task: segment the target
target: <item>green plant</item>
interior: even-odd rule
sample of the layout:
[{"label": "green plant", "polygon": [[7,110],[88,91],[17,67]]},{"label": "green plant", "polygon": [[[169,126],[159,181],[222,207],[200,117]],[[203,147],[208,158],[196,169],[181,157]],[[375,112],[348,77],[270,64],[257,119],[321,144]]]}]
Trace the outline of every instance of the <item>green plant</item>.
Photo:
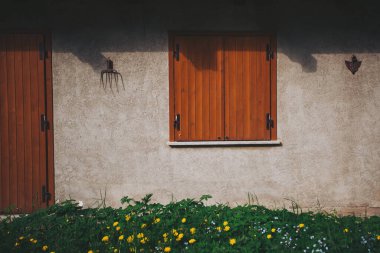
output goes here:
[{"label": "green plant", "polygon": [[[167,204],[151,203],[151,193],[141,200],[125,197],[121,200],[125,207],[116,209],[110,207],[92,208],[82,208],[75,201],[71,200],[10,220],[0,221],[0,252],[124,252],[261,252],[380,252],[380,217],[359,218],[351,216],[343,217],[321,213],[303,213],[297,204],[292,202],[294,213],[284,209],[278,210],[271,210],[258,205],[248,204],[232,208],[224,204],[210,205],[203,204],[212,196],[204,195],[199,200],[187,199]],[[250,203],[254,203],[252,195],[249,195]]]}]

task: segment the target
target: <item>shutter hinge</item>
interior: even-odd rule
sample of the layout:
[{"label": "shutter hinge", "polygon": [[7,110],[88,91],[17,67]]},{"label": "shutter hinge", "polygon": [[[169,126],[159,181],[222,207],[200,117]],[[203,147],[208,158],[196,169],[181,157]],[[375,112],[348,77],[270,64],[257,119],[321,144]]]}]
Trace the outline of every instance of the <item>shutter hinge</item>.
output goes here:
[{"label": "shutter hinge", "polygon": [[43,132],[49,129],[49,121],[47,120],[47,116],[44,114],[42,114],[41,117],[41,131],[43,131]]},{"label": "shutter hinge", "polygon": [[274,58],[274,53],[272,49],[271,48],[270,44],[267,44],[266,49],[266,60],[269,61]]},{"label": "shutter hinge", "polygon": [[269,130],[274,127],[274,122],[272,118],[271,119],[271,115],[272,114],[268,113],[266,115],[266,129]]},{"label": "shutter hinge", "polygon": [[44,60],[48,57],[47,56],[44,44],[45,43],[41,42],[39,44],[39,50],[40,60]]},{"label": "shutter hinge", "polygon": [[177,44],[176,43],[175,48],[173,52],[173,57],[178,61],[179,61],[179,57],[180,51],[179,53],[180,48],[179,50],[179,44]]},{"label": "shutter hinge", "polygon": [[180,131],[180,114],[178,114],[175,116],[174,125],[174,129],[178,131]]},{"label": "shutter hinge", "polygon": [[42,201],[45,202],[50,200],[51,198],[51,193],[48,192],[45,185],[43,186],[42,187],[42,192],[41,190],[42,196]]}]

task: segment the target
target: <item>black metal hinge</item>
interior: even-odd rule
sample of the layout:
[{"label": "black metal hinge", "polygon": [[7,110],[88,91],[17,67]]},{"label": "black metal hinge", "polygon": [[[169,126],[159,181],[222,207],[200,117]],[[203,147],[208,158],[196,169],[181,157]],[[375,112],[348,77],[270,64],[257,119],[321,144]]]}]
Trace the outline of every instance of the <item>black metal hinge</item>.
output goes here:
[{"label": "black metal hinge", "polygon": [[269,61],[274,58],[274,54],[273,50],[272,50],[270,45],[268,44],[267,43],[266,50],[266,60]]},{"label": "black metal hinge", "polygon": [[180,114],[178,114],[175,116],[174,125],[174,130],[175,128],[178,132],[180,129]]},{"label": "black metal hinge", "polygon": [[173,57],[178,61],[179,61],[179,57],[180,51],[179,53],[180,47],[179,49],[179,44],[177,44],[176,43],[175,48],[173,52]]},{"label": "black metal hinge", "polygon": [[274,122],[272,118],[271,117],[270,113],[267,113],[266,116],[266,129],[269,130],[274,127]]},{"label": "black metal hinge", "polygon": [[44,114],[42,114],[41,117],[41,131],[43,131],[43,132],[49,129],[49,121],[47,120],[47,116]]},{"label": "black metal hinge", "polygon": [[41,190],[42,194],[42,201],[45,202],[50,200],[51,198],[51,193],[48,192],[45,185],[43,186],[42,187],[42,192]]},{"label": "black metal hinge", "polygon": [[47,57],[47,55],[44,44],[45,43],[41,42],[39,44],[39,50],[40,60],[45,60]]}]

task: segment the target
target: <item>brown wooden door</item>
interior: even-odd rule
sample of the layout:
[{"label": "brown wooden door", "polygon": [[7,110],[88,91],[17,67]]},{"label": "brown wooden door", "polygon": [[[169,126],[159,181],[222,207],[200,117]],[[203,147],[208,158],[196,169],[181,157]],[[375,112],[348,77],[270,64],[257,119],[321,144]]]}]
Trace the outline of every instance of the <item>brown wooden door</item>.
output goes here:
[{"label": "brown wooden door", "polygon": [[174,75],[175,117],[177,117],[179,123],[175,132],[175,141],[216,140],[224,140],[224,112],[223,95],[224,91],[223,86],[223,42],[222,37],[212,36],[177,36],[174,41],[175,49],[179,53],[174,60]]},{"label": "brown wooden door", "polygon": [[270,37],[264,36],[231,36],[225,38],[224,56],[225,76],[225,135],[226,140],[270,140],[270,128],[267,128],[267,116],[271,111],[270,89],[271,85],[270,76],[270,61],[267,57],[267,46],[270,45]]},{"label": "brown wooden door", "polygon": [[51,73],[46,71],[50,67],[45,58],[52,54],[48,49],[46,37],[39,34],[8,34],[0,36],[0,143],[0,153],[1,157],[0,164],[0,211],[5,212],[9,209],[18,213],[26,213],[47,205],[47,194],[43,195],[43,187],[49,192],[48,181],[48,132],[42,124],[43,115],[47,115],[47,96],[51,95],[51,91],[47,92],[46,81],[51,80]]}]

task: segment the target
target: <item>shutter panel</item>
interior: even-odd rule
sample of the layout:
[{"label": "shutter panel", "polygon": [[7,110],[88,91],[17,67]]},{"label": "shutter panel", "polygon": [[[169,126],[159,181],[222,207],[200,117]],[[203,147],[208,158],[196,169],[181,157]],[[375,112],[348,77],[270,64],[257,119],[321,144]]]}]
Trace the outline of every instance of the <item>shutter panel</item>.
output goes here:
[{"label": "shutter panel", "polygon": [[225,67],[225,122],[226,140],[270,140],[270,129],[266,129],[266,114],[270,112],[270,62],[266,58],[266,48],[270,41],[270,37],[260,36],[242,36],[236,37],[230,36],[225,39],[224,65]]},{"label": "shutter panel", "polygon": [[222,71],[223,65],[223,44],[222,37],[214,36],[177,36],[174,41],[174,48],[179,50],[179,56],[174,56],[174,87],[175,91],[174,114],[180,116],[180,125],[179,129],[175,129],[175,141],[218,140],[223,140],[224,136],[224,132],[223,75]]}]

